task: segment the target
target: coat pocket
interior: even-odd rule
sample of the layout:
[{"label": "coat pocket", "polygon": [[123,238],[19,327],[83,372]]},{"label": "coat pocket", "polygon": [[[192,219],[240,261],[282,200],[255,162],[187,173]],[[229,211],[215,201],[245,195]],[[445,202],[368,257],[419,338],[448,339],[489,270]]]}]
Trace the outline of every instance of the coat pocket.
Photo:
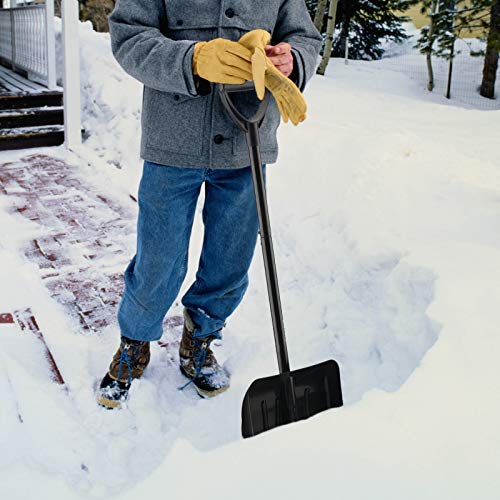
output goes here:
[{"label": "coat pocket", "polygon": [[167,92],[162,92],[149,88],[145,88],[143,109],[141,117],[143,133],[146,135],[145,140],[145,146],[188,155],[200,155],[202,151],[205,114],[207,103],[207,96],[190,96]]}]

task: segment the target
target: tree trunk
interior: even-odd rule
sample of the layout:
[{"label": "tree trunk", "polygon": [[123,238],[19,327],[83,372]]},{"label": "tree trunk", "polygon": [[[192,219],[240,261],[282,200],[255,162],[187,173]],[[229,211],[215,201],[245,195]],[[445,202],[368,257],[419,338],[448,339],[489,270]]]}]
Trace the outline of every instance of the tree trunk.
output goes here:
[{"label": "tree trunk", "polygon": [[327,0],[319,0],[318,3],[314,19],[314,24],[317,30],[321,33],[327,2]]},{"label": "tree trunk", "polygon": [[54,12],[57,17],[61,17],[61,0],[55,0],[54,3]]},{"label": "tree trunk", "polygon": [[339,0],[330,0],[328,15],[327,30],[323,55],[322,59],[317,71],[317,74],[324,75],[331,56],[336,19],[337,5],[338,7]]},{"label": "tree trunk", "polygon": [[496,76],[498,67],[500,46],[500,0],[496,0],[496,1],[491,8],[490,29],[488,37],[487,48],[484,62],[483,73],[483,77],[480,92],[481,96],[493,99],[495,96],[495,90]]},{"label": "tree trunk", "polygon": [[453,68],[454,54],[455,40],[453,40],[453,43],[450,49],[448,78],[447,85],[446,98],[450,99],[451,97],[451,90],[452,80]]},{"label": "tree trunk", "polygon": [[343,12],[344,16],[342,23],[342,27],[340,35],[340,39],[338,47],[338,52],[344,54],[345,54],[348,45],[350,22],[351,24],[351,19],[356,11],[359,7],[359,2],[353,3],[348,2],[344,2],[343,8]]},{"label": "tree trunk", "polygon": [[[433,17],[431,17],[430,22],[428,36],[428,42],[429,46],[426,52],[426,62],[428,74],[428,81],[427,88],[429,91],[433,91],[435,84],[434,80],[434,76],[432,64],[432,49],[434,41],[435,22]],[[440,0],[434,0],[431,4],[431,13],[438,13],[440,4]]]}]

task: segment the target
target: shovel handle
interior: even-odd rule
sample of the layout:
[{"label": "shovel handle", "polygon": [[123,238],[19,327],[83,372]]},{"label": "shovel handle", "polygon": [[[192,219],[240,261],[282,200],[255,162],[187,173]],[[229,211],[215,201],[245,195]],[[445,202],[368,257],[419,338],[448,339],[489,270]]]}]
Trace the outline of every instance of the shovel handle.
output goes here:
[{"label": "shovel handle", "polygon": [[241,114],[238,110],[229,96],[230,93],[255,90],[254,81],[247,81],[242,84],[217,84],[222,101],[224,106],[234,122],[242,131],[247,132],[248,130],[248,124],[255,123],[260,127],[265,115],[269,103],[270,93],[266,88],[264,97],[259,106],[256,112],[252,117],[248,118]]}]

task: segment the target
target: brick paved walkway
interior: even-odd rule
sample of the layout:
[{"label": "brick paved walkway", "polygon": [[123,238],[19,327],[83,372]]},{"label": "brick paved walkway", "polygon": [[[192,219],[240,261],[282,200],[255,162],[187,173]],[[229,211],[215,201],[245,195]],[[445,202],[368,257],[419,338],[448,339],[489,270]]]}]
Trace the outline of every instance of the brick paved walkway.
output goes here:
[{"label": "brick paved walkway", "polygon": [[[43,281],[55,299],[66,307],[69,314],[78,319],[85,330],[96,331],[116,322],[116,310],[123,288],[122,273],[134,252],[135,238],[136,209],[132,200],[126,199],[121,204],[104,192],[101,186],[92,185],[84,179],[78,169],[67,164],[62,160],[39,154],[34,154],[22,158],[17,161],[0,164],[0,195],[6,195],[10,202],[11,211],[20,213],[24,217],[39,224],[43,229],[41,235],[31,240],[24,251],[27,258],[38,265]],[[175,316],[167,320],[167,325],[178,326],[181,320]]]}]

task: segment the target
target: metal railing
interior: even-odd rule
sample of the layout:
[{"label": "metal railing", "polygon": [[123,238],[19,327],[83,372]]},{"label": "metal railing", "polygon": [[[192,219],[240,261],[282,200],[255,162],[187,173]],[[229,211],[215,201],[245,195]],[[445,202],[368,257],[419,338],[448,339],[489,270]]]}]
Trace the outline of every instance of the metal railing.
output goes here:
[{"label": "metal railing", "polygon": [[56,89],[55,46],[54,23],[54,0],[46,0],[45,4],[39,4],[0,9],[0,59],[8,64],[15,71],[21,70],[27,74],[28,79],[39,82],[51,89]]}]

